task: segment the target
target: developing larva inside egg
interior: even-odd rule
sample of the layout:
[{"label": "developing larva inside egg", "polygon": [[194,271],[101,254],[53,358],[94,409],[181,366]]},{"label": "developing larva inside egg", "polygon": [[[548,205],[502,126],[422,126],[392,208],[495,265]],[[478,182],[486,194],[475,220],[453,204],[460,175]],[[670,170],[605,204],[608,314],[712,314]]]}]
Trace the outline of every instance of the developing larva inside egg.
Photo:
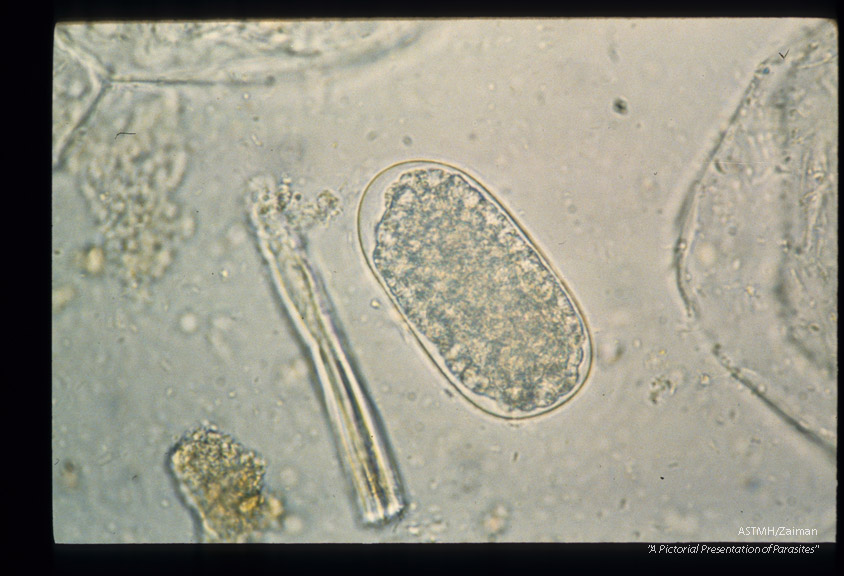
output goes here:
[{"label": "developing larva inside egg", "polygon": [[367,186],[358,209],[358,229],[361,246],[369,266],[424,350],[463,397],[489,414],[508,419],[530,418],[550,411],[570,400],[584,384],[591,366],[591,342],[587,324],[570,290],[531,238],[488,188],[456,166],[430,161],[401,162],[380,172]]}]

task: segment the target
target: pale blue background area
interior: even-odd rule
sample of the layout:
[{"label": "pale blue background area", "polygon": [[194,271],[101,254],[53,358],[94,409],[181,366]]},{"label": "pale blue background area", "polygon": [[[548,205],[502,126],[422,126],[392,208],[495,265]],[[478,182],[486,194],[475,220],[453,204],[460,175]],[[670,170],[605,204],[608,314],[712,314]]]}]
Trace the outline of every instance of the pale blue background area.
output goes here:
[{"label": "pale blue background area", "polygon": [[[786,424],[719,365],[704,334],[685,314],[672,269],[677,215],[693,179],[738,105],[756,67],[815,21],[773,20],[500,21],[384,23],[272,33],[273,27],[225,27],[201,34],[166,28],[61,25],[57,31],[56,61],[64,70],[54,103],[53,291],[61,301],[53,312],[53,501],[55,538],[61,542],[190,542],[197,535],[165,466],[167,452],[182,434],[207,419],[267,459],[267,486],[281,496],[289,513],[284,529],[264,535],[267,542],[572,541],[771,541],[738,535],[743,526],[816,528],[817,536],[786,538],[788,542],[834,540],[836,472],[835,459]],[[543,248],[581,304],[593,337],[596,359],[581,395],[546,418],[514,425],[486,416],[460,398],[421,352],[367,268],[356,239],[355,208],[368,179],[392,163],[413,158],[442,159],[464,167],[489,185]],[[289,175],[294,188],[310,198],[329,188],[343,200],[343,214],[309,233],[311,261],[321,272],[392,442],[411,505],[403,519],[380,530],[360,527],[304,351],[275,295],[247,223],[244,199],[245,181],[256,174]],[[184,178],[170,198],[196,225],[190,237],[172,241],[173,261],[161,279],[146,284],[146,300],[123,288],[112,260],[99,275],[87,272],[78,255],[102,240],[79,186],[94,141],[109,142],[131,113],[161,141],[169,136],[188,155]],[[626,116],[612,110],[620,96],[629,104]],[[835,378],[816,385],[837,395]],[[64,460],[74,463],[75,480],[64,472]],[[160,115],[143,123],[145,109]]]}]

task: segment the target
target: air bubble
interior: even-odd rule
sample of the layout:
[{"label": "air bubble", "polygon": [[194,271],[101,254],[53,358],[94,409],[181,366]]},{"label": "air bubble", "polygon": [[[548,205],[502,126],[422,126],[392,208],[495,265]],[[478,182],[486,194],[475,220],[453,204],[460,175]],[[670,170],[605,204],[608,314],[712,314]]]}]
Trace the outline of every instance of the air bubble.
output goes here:
[{"label": "air bubble", "polygon": [[97,246],[93,246],[83,255],[82,267],[88,274],[95,275],[101,274],[105,266],[105,255],[101,247]]},{"label": "air bubble", "polygon": [[182,332],[186,334],[192,334],[196,332],[199,326],[199,320],[195,313],[190,312],[186,312],[180,317],[179,322],[179,326]]},{"label": "air bubble", "polygon": [[488,188],[459,168],[430,160],[397,163],[378,174],[366,188],[358,212],[358,230],[363,251],[375,276],[427,354],[464,398],[491,415],[508,419],[526,418],[549,412],[573,398],[586,380],[592,361],[591,342],[586,322],[568,287],[529,236]]},{"label": "air bubble", "polygon": [[68,284],[52,290],[52,312],[55,314],[63,310],[73,299],[76,295],[76,290],[72,285]]},{"label": "air bubble", "polygon": [[299,516],[291,515],[285,518],[283,524],[284,531],[291,535],[295,535],[299,534],[303,531],[304,527],[304,522]]},{"label": "air bubble", "polygon": [[510,511],[507,505],[500,503],[491,507],[483,516],[481,520],[482,529],[489,541],[494,541],[509,529],[510,517]]}]

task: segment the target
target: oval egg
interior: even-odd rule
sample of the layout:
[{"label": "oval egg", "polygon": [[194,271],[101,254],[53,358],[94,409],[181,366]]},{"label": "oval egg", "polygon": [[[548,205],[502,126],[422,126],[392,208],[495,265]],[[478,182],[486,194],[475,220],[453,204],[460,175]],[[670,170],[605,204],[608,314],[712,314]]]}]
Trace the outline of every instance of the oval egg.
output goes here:
[{"label": "oval egg", "polygon": [[458,167],[440,162],[420,160],[397,163],[378,173],[366,187],[358,208],[358,230],[361,247],[371,270],[422,347],[461,395],[486,413],[505,419],[529,419],[559,407],[576,395],[587,378],[592,362],[591,341],[586,321],[567,285],[523,228],[487,187]]}]

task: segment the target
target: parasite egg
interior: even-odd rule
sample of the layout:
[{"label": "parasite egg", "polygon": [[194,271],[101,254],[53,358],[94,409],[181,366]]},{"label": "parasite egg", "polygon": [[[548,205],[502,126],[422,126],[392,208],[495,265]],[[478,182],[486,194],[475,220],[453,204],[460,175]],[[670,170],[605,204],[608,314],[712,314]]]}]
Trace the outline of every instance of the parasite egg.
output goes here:
[{"label": "parasite egg", "polygon": [[583,385],[592,364],[591,341],[586,322],[569,288],[528,234],[488,188],[460,168],[435,161],[400,162],[380,172],[366,187],[357,211],[359,242],[372,272],[429,357],[464,398],[491,415],[507,419],[525,419],[551,411],[571,399]]}]

